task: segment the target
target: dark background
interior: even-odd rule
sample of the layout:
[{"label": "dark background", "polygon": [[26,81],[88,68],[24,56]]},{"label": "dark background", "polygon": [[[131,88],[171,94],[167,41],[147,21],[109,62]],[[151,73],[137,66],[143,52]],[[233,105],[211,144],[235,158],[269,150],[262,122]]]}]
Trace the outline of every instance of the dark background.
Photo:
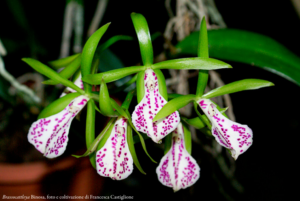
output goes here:
[{"label": "dark background", "polygon": [[[231,95],[237,122],[248,125],[254,132],[254,143],[251,148],[236,161],[236,171],[235,176],[245,189],[244,194],[239,194],[232,189],[210,156],[195,144],[193,148],[193,155],[198,161],[201,168],[201,177],[192,188],[173,193],[171,188],[162,186],[158,180],[155,171],[157,165],[150,162],[139,146],[137,146],[137,152],[142,166],[147,173],[146,177],[136,169],[130,178],[123,181],[114,181],[106,179],[103,195],[134,195],[137,200],[148,198],[152,200],[174,199],[187,200],[226,200],[224,194],[220,193],[220,184],[231,198],[235,200],[289,200],[297,196],[298,166],[297,162],[298,158],[300,110],[298,103],[299,86],[292,83],[281,77],[261,69],[240,63],[228,62],[234,67],[230,70],[219,70],[222,79],[226,83],[246,78],[266,79],[274,83],[274,87],[251,91],[242,92]],[[0,1],[0,37],[8,51],[8,55],[4,59],[7,69],[16,77],[33,70],[20,60],[24,57],[33,57],[45,63],[58,58],[61,41],[63,17],[65,5],[64,1],[25,1],[21,2],[28,23],[26,27],[19,24],[12,14],[7,1]],[[285,46],[300,57],[299,41],[300,31],[300,20],[289,0],[272,1],[253,0],[249,1],[234,1],[214,0],[228,27],[256,32],[271,37]],[[103,41],[114,35],[129,35],[136,37],[130,17],[130,12],[137,12],[143,14],[147,20],[151,33],[164,31],[168,19],[163,0],[147,0],[123,1],[111,0],[108,5],[101,24],[112,22],[107,32],[103,37]],[[136,65],[140,60],[138,42],[120,42],[110,48],[123,62],[127,66]],[[94,12],[97,1],[85,1],[85,34]],[[159,163],[163,153],[150,142],[146,142],[150,153]],[[163,49],[163,39],[159,38],[154,44],[154,55],[159,54]]]}]

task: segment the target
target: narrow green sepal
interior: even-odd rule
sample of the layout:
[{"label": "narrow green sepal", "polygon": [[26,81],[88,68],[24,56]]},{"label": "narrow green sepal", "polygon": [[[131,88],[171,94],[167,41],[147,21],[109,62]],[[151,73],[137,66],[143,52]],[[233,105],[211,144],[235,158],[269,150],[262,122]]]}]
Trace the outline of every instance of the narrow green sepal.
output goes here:
[{"label": "narrow green sepal", "polygon": [[202,58],[196,57],[194,58],[190,58],[176,59],[159,62],[152,65],[152,69],[177,69],[196,70],[200,70],[198,69],[205,70],[212,70],[228,68],[232,68],[230,65],[222,61],[210,58]]},{"label": "narrow green sepal", "polygon": [[146,66],[153,64],[153,51],[150,33],[148,25],[146,20],[143,15],[142,15],[138,13],[131,13],[131,17],[138,39],[141,53],[143,64]]},{"label": "narrow green sepal", "polygon": [[182,124],[184,132],[184,137],[185,147],[188,153],[191,155],[192,147],[192,142],[191,133],[188,127],[188,125],[183,122],[182,123]]},{"label": "narrow green sepal", "polygon": [[191,95],[187,95],[181,96],[177,98],[171,100],[166,104],[163,107],[156,115],[153,119],[153,123],[154,122],[167,116],[178,110],[194,100],[195,100],[196,97],[197,96],[189,94]]},{"label": "narrow green sepal", "polygon": [[64,67],[68,65],[76,59],[81,53],[77,53],[79,54],[75,54],[67,57],[52,61],[48,62],[50,66],[57,70],[58,69]]},{"label": "narrow green sepal", "polygon": [[62,84],[67,87],[69,87],[80,93],[84,95],[85,93],[84,91],[77,86],[72,82],[66,79],[59,75],[59,74],[49,67],[38,61],[34,59],[28,58],[23,58],[22,60],[25,62],[38,72],[53,80],[58,82]]},{"label": "narrow green sepal", "polygon": [[113,130],[115,122],[116,122],[117,118],[111,118],[111,124],[107,130],[104,134],[100,142],[99,142],[97,147],[97,151],[101,149],[105,144],[110,135]]},{"label": "narrow green sepal", "polygon": [[104,80],[102,80],[100,88],[99,99],[99,103],[100,111],[101,111],[103,115],[107,116],[114,117],[118,116],[118,113],[115,112],[111,104],[110,98],[107,86]]},{"label": "narrow green sepal", "polygon": [[38,118],[39,119],[45,118],[56,114],[60,112],[65,108],[66,108],[68,104],[70,104],[71,101],[82,94],[79,93],[77,92],[75,93],[71,93],[64,96],[56,100],[43,109],[39,115]]},{"label": "narrow green sepal", "polygon": [[127,141],[129,149],[130,152],[133,159],[133,161],[135,165],[139,170],[142,174],[146,174],[142,168],[138,160],[135,149],[134,144],[132,130],[131,126],[128,126],[127,129]]},{"label": "narrow green sepal", "polygon": [[129,75],[137,73],[146,69],[145,68],[144,66],[135,66],[133,67],[128,67],[120,69],[117,69],[105,72],[92,75],[91,74],[89,75],[83,76],[82,81],[88,83],[88,84],[97,85],[101,84],[102,79],[104,79],[106,83],[112,82],[120,79]]},{"label": "narrow green sepal", "polygon": [[[155,70],[153,70],[157,77],[158,84],[159,88],[159,92],[166,101],[168,101],[168,96],[166,83],[165,78],[161,70],[157,69]],[[144,88],[144,83],[143,86]]]},{"label": "narrow green sepal", "polygon": [[168,153],[167,152],[171,149],[172,145],[172,133],[168,134],[168,135],[164,137],[164,155]]},{"label": "narrow green sepal", "polygon": [[106,133],[114,122],[114,120],[115,119],[111,118],[105,127],[97,137],[91,144],[88,148],[86,152],[82,155],[71,155],[74,157],[78,158],[85,157],[96,151],[97,148],[99,143],[103,138]]},{"label": "narrow green sepal", "polygon": [[[93,104],[93,100],[89,100],[87,104],[87,108],[86,125],[86,144],[87,148],[91,146],[91,145],[95,139],[95,104]],[[91,153],[89,156],[90,161],[93,167],[96,168],[96,155],[95,153]]]},{"label": "narrow green sepal", "polygon": [[[62,77],[68,79],[78,70],[81,64],[81,54],[77,54],[79,55],[69,64],[60,72],[58,74]],[[42,82],[43,84],[54,85],[58,84],[60,83],[56,81],[49,79],[51,80],[47,80]]]},{"label": "narrow green sepal", "polygon": [[275,85],[271,82],[265,80],[257,79],[243,79],[245,80],[241,80],[233,82],[217,88],[209,92],[202,96],[202,98],[204,98],[208,99],[226,94],[228,94],[246,90],[252,90],[261,88],[266,87],[273,86]]}]

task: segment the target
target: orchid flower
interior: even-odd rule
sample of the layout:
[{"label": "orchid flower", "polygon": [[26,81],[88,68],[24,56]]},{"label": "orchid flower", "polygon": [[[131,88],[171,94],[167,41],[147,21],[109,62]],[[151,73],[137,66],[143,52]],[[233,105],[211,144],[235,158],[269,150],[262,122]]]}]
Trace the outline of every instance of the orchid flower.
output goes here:
[{"label": "orchid flower", "polygon": [[98,174],[105,177],[109,177],[115,180],[121,180],[126,178],[132,173],[133,169],[133,159],[129,150],[127,139],[127,119],[119,117],[115,123],[111,133],[109,137],[104,145],[101,149],[97,151],[96,156],[96,166]]},{"label": "orchid flower", "polygon": [[66,148],[68,140],[68,136],[71,123],[74,118],[86,104],[89,98],[83,95],[82,95],[72,100],[70,104],[68,104],[66,108],[60,112],[56,114],[46,118],[40,119],[34,122],[31,126],[28,135],[28,139],[30,143],[34,145],[37,150],[44,154],[44,156],[48,158],[52,158],[57,157],[63,154]]},{"label": "orchid flower", "polygon": [[180,119],[179,114],[177,111],[164,118],[157,121],[153,122],[152,121],[154,117],[161,109],[167,102],[161,95],[159,92],[158,80],[156,75],[152,69],[148,69],[145,71],[144,82],[144,88],[145,94],[143,98],[140,102],[136,107],[132,115],[132,119],[133,123],[137,130],[146,133],[155,143],[160,143],[162,138],[163,138],[170,133],[176,128],[179,123]]},{"label": "orchid flower", "polygon": [[192,185],[197,181],[200,176],[200,168],[193,157],[188,153],[185,147],[184,136],[184,131],[181,122],[176,129],[172,133],[172,145],[170,149],[167,153],[161,160],[159,165],[156,170],[157,175],[160,182],[165,186],[172,187],[175,192],[183,188],[184,189]]},{"label": "orchid flower", "polygon": [[197,101],[200,107],[203,111],[210,121],[212,125],[212,134],[215,138],[218,143],[224,147],[230,149],[233,158],[236,160],[240,154],[244,153],[252,144],[252,140],[253,134],[251,129],[246,125],[242,125],[238,123],[234,122],[230,120],[225,117],[221,113],[216,107],[214,103],[208,99],[201,99]]}]

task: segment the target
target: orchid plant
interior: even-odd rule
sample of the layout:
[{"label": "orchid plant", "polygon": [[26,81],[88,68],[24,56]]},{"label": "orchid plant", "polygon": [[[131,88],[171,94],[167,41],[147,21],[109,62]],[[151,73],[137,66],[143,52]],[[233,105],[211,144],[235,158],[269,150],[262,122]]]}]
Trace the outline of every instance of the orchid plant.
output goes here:
[{"label": "orchid plant", "polygon": [[[156,170],[158,180],[164,185],[170,187],[175,191],[186,188],[194,184],[200,176],[200,167],[191,155],[191,135],[187,124],[194,126],[202,132],[204,128],[209,129],[205,134],[215,138],[218,143],[230,151],[235,160],[251,146],[253,133],[249,127],[229,120],[224,111],[227,109],[222,109],[210,99],[214,97],[239,91],[256,89],[274,85],[270,82],[257,79],[247,79],[234,82],[218,88],[204,94],[208,78],[208,70],[214,70],[232,67],[229,64],[210,58],[208,52],[208,43],[205,19],[202,20],[198,48],[198,57],[176,59],[153,63],[153,52],[149,29],[146,20],[141,14],[132,12],[131,16],[139,43],[143,65],[123,68],[100,73],[96,73],[99,62],[97,54],[112,44],[114,40],[110,40],[98,46],[99,41],[108,28],[110,23],[103,26],[99,29],[89,38],[84,47],[82,53],[54,61],[49,63],[55,69],[65,66],[63,70],[58,73],[54,70],[38,61],[28,58],[22,59],[38,72],[50,78],[43,84],[62,84],[67,87],[61,97],[52,103],[41,112],[37,121],[32,124],[28,134],[28,140],[47,158],[59,157],[67,148],[69,130],[74,117],[87,105],[86,130],[86,141],[87,151],[81,156],[73,155],[78,158],[89,156],[91,163],[99,175],[117,180],[126,179],[133,171],[133,163],[141,172],[145,174],[138,160],[135,149],[134,144],[140,142],[148,158],[155,162],[147,152],[145,141],[150,138],[156,143],[165,143],[165,154],[162,158]],[[177,94],[170,96],[174,99],[169,101],[165,79],[161,69],[172,69],[199,70],[199,74],[196,94],[184,95]],[[120,79],[131,74],[136,74],[124,87],[135,82],[137,87],[130,91],[121,106],[110,97],[108,88],[106,84]],[[111,118],[99,136],[95,136],[95,115],[96,111]],[[198,116],[192,119],[181,118],[178,109],[193,101]],[[132,100],[136,95],[138,103],[135,107],[134,111],[130,112],[129,107]],[[92,90],[94,85],[100,85],[99,93]],[[198,110],[198,105],[204,113],[202,115]],[[73,74],[73,82],[68,80]],[[117,35],[116,38],[123,39]],[[95,104],[99,102],[99,107]]]}]

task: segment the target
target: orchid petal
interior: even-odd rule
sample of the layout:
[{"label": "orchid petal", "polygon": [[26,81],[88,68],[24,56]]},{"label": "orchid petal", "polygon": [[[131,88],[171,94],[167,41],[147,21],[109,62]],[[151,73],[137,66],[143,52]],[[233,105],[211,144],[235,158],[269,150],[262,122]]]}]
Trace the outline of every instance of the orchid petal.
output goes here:
[{"label": "orchid petal", "polygon": [[37,120],[31,126],[28,135],[28,139],[30,143],[34,145],[37,150],[44,154],[44,156],[48,158],[52,158],[57,157],[63,154],[66,148],[68,140],[68,135],[71,123],[73,119],[80,111],[86,104],[89,99],[88,97],[81,95],[71,101],[65,109],[58,113],[49,117]]},{"label": "orchid petal", "polygon": [[156,75],[152,69],[147,69],[145,72],[144,82],[144,86],[145,94],[143,98],[140,102],[136,107],[132,115],[132,120],[134,125],[138,131],[146,133],[154,142],[158,143],[168,134],[172,132],[176,128],[180,121],[179,113],[177,111],[173,113],[168,116],[157,121],[153,122],[152,121],[154,117],[161,109],[167,102],[161,95],[159,92],[159,88]]},{"label": "orchid petal", "polygon": [[127,119],[123,118],[119,118],[115,123],[114,127],[111,133],[104,146],[97,152],[96,157],[96,166],[98,174],[105,177],[109,177],[115,180],[121,180],[126,178],[132,173],[133,169],[133,159],[130,153],[127,141]]},{"label": "orchid petal", "polygon": [[[83,83],[81,79],[82,77],[81,73],[77,76],[79,77],[75,80],[74,84],[82,89],[84,89]],[[72,93],[76,92],[75,90],[70,88],[71,87],[67,87],[61,95],[60,97],[62,97],[66,95],[68,93]]]},{"label": "orchid petal", "polygon": [[157,175],[160,182],[165,186],[172,187],[175,192],[183,188],[184,189],[192,185],[197,181],[200,176],[200,168],[193,157],[188,153],[185,147],[184,138],[184,131],[181,122],[176,129],[172,133],[172,147],[167,153],[161,160],[159,165],[156,170]]},{"label": "orchid petal", "polygon": [[212,125],[212,134],[215,138],[218,143],[224,147],[230,149],[233,158],[236,160],[240,154],[244,153],[252,144],[252,140],[253,134],[252,130],[246,125],[243,125],[232,121],[226,118],[209,99],[201,99],[197,101],[199,105],[210,121]]}]

